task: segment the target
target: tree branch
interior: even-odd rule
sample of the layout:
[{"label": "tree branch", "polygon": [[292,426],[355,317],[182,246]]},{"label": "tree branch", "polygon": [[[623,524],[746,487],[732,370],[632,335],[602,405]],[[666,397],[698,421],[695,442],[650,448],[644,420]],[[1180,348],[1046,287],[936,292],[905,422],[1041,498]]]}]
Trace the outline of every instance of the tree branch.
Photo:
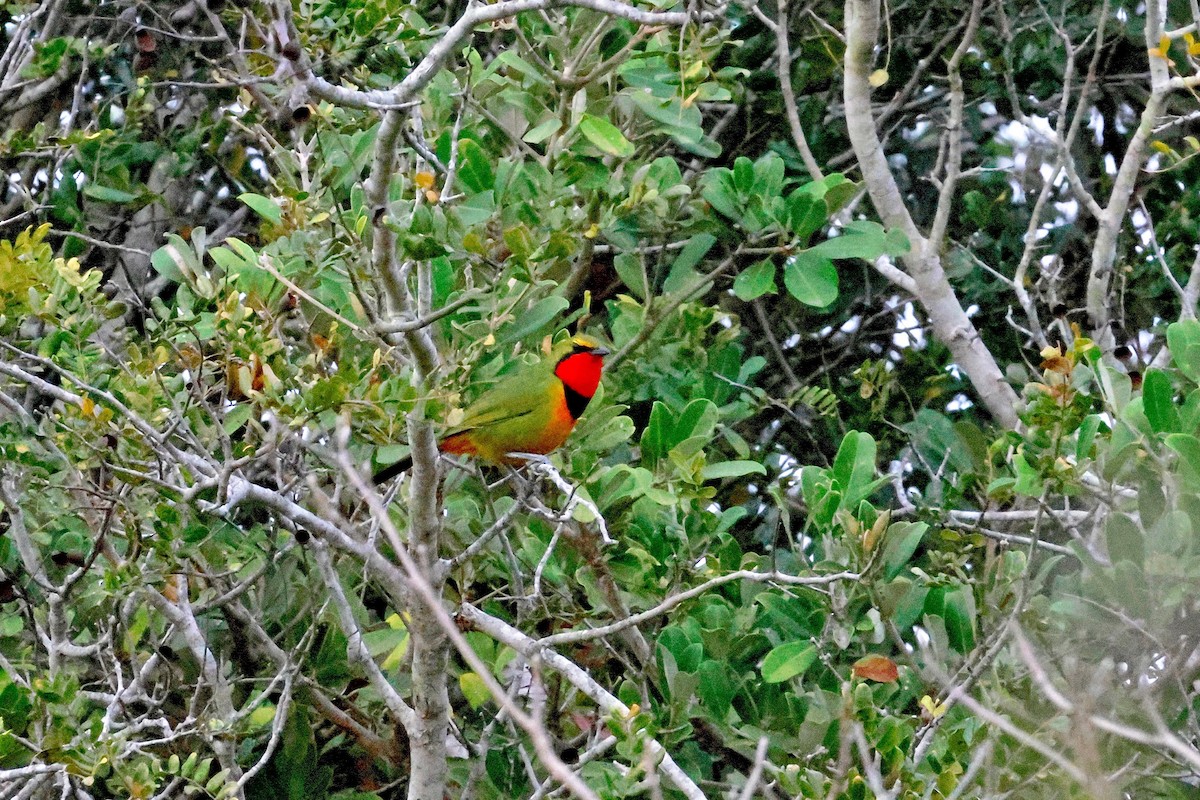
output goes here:
[{"label": "tree branch", "polygon": [[906,207],[898,186],[890,170],[871,112],[871,90],[868,78],[873,48],[877,39],[880,20],[879,0],[847,0],[845,7],[847,45],[844,62],[844,99],[848,132],[874,206],[885,224],[904,233],[913,247],[902,257],[916,288],[916,296],[926,310],[934,333],[950,350],[956,362],[967,375],[986,409],[1003,425],[1016,429],[1018,398],[976,330],[949,282],[941,260],[941,242],[928,239],[920,233]]}]

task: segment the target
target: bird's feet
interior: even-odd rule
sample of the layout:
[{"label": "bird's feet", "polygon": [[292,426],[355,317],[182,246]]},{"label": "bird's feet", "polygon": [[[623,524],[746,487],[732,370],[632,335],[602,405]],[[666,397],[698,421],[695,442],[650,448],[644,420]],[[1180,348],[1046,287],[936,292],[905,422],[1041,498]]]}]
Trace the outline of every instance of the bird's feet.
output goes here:
[{"label": "bird's feet", "polygon": [[507,455],[514,458],[526,458],[526,465],[535,476],[545,478],[557,488],[565,497],[565,504],[562,514],[566,520],[574,517],[577,507],[581,507],[588,512],[579,520],[596,526],[600,533],[603,544],[610,545],[615,543],[609,533],[604,519],[596,504],[575,486],[565,479],[547,456],[538,454],[516,453],[508,453]]},{"label": "bird's feet", "polygon": [[525,464],[546,465],[550,465],[550,461],[548,456],[543,454],[515,451],[506,453],[505,458],[515,462],[519,461]]}]

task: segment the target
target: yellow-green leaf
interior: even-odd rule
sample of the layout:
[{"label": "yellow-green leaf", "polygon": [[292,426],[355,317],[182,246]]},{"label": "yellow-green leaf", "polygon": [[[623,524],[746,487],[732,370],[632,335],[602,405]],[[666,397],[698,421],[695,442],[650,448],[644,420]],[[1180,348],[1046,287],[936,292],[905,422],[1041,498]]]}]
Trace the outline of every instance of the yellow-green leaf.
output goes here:
[{"label": "yellow-green leaf", "polygon": [[634,155],[635,149],[618,128],[606,120],[589,114],[584,114],[579,124],[580,133],[592,144],[605,153],[620,157],[628,157]]},{"label": "yellow-green leaf", "polygon": [[817,647],[806,641],[793,641],[778,646],[772,649],[763,660],[761,670],[764,680],[768,683],[779,683],[802,674],[814,663],[817,657]]},{"label": "yellow-green leaf", "polygon": [[491,694],[481,677],[476,672],[464,672],[459,678],[460,688],[472,709],[477,709],[490,699]]}]

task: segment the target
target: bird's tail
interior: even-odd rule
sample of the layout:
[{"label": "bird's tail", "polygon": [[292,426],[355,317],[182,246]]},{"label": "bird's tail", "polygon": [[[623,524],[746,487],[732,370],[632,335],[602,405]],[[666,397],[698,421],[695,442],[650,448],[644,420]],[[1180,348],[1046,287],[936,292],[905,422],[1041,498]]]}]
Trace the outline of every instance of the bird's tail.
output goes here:
[{"label": "bird's tail", "polygon": [[390,480],[407,471],[411,468],[413,462],[411,455],[407,455],[378,471],[373,477],[373,481],[375,485],[379,485]]}]

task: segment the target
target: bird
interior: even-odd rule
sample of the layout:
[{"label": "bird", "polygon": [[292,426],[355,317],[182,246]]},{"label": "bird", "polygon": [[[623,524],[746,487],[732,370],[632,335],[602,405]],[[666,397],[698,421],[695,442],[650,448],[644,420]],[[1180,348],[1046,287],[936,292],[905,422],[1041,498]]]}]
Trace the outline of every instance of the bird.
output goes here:
[{"label": "bird", "polygon": [[[527,365],[502,378],[466,407],[460,422],[444,434],[437,444],[442,453],[469,456],[488,463],[515,466],[525,463],[530,455],[545,455],[563,445],[599,387],[604,358],[611,352],[597,340],[584,335],[576,335],[555,345],[549,355],[536,364]],[[374,482],[378,485],[408,470],[412,463],[411,456],[406,456],[374,474]]]}]

